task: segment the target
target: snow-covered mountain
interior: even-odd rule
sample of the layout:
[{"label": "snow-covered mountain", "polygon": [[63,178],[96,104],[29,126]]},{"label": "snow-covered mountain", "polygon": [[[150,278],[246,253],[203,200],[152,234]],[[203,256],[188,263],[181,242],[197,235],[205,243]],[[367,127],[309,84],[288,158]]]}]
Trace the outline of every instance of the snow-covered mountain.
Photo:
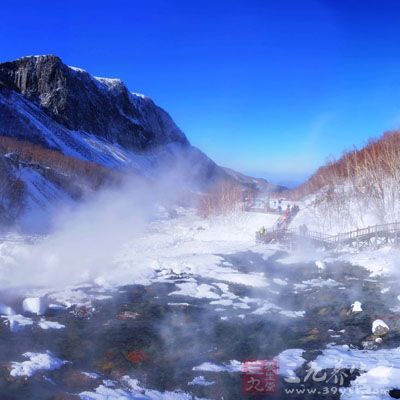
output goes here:
[{"label": "snow-covered mountain", "polygon": [[48,209],[60,200],[81,198],[88,189],[88,181],[95,186],[100,182],[93,182],[93,176],[104,181],[107,171],[133,171],[142,176],[153,177],[162,169],[176,169],[185,180],[197,189],[228,176],[224,171],[198,149],[190,145],[189,141],[167,113],[146,96],[130,92],[120,79],[97,78],[82,69],[66,66],[57,55],[31,56],[0,64],[0,165],[2,192],[0,205],[3,217],[15,218],[10,208],[19,213],[37,208]]}]

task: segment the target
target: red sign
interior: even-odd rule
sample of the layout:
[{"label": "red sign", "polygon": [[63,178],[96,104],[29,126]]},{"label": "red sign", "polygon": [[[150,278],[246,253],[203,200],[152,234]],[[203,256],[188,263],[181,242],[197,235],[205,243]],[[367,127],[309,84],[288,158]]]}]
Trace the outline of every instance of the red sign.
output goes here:
[{"label": "red sign", "polygon": [[278,384],[278,374],[279,368],[277,358],[272,360],[248,360],[243,362],[242,365],[243,378],[242,385],[243,392],[248,395],[267,394],[272,394],[276,393]]}]

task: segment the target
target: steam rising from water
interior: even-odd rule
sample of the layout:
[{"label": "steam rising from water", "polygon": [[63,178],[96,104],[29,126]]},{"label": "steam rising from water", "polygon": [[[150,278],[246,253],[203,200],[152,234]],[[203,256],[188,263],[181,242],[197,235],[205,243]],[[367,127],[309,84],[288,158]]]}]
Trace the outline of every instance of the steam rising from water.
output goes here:
[{"label": "steam rising from water", "polygon": [[[155,185],[151,187],[142,181],[132,180],[119,189],[106,189],[97,194],[87,202],[72,209],[66,207],[60,210],[54,220],[55,231],[35,245],[26,245],[10,248],[9,258],[6,262],[6,268],[2,268],[0,272],[0,287],[50,287],[59,288],[68,285],[92,280],[100,275],[105,275],[112,266],[115,255],[122,246],[136,237],[143,231],[145,224],[156,212],[156,205],[160,195],[159,188]],[[163,199],[168,202],[166,193]]]}]

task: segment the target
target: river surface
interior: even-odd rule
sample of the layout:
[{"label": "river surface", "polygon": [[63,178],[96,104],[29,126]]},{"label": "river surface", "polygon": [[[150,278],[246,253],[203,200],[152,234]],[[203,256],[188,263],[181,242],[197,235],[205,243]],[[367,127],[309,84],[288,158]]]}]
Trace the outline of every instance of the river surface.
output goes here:
[{"label": "river surface", "polygon": [[[359,374],[357,369],[346,372],[343,382],[319,380],[310,376],[307,364],[318,356],[328,345],[348,345],[355,349],[377,348],[371,337],[371,323],[378,318],[384,319],[391,327],[389,334],[384,337],[379,349],[399,347],[400,343],[400,322],[396,308],[400,303],[396,298],[400,291],[396,283],[384,278],[370,278],[365,269],[342,263],[328,263],[322,271],[312,263],[284,265],[278,261],[283,253],[265,260],[258,254],[247,252],[223,257],[227,265],[232,265],[242,272],[257,272],[266,276],[269,286],[256,288],[232,283],[218,284],[213,280],[161,272],[149,286],[133,285],[122,287],[109,298],[93,302],[92,307],[51,308],[45,313],[44,319],[64,325],[63,329],[41,329],[37,323],[41,317],[31,317],[34,323],[12,333],[4,322],[0,328],[0,399],[75,399],[82,398],[105,399],[126,399],[132,391],[132,398],[176,398],[241,399],[245,398],[292,399],[316,398],[333,399],[340,398],[339,389],[348,386]],[[243,374],[235,363],[247,360],[270,360],[289,349],[300,349],[305,362],[293,371],[297,382],[289,382],[288,375],[278,375],[276,393],[254,396],[243,391]],[[23,362],[25,352],[47,353],[67,362],[53,370],[37,370],[31,377],[10,375],[10,361]],[[122,380],[125,375],[138,380],[140,387],[134,390]],[[350,306],[355,300],[362,303],[363,313],[349,313]],[[292,388],[309,388],[317,390],[321,393],[287,393]],[[17,312],[21,312],[21,298],[15,298],[12,305]],[[109,397],[99,394],[108,391]],[[171,392],[169,397],[162,393]]]}]

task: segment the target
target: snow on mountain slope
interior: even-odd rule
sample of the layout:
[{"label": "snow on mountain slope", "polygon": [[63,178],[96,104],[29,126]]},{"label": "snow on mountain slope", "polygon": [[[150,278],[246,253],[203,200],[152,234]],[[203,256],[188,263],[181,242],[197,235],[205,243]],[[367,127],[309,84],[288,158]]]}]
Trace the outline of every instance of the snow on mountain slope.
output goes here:
[{"label": "snow on mountain slope", "polygon": [[26,98],[32,102],[39,105],[52,119],[58,122],[69,130],[88,132],[135,150],[142,150],[151,148],[155,146],[173,142],[188,144],[187,138],[172,120],[166,112],[157,106],[148,98],[131,94],[121,80],[112,79],[95,78],[85,71],[68,67],[57,56],[44,56],[40,57],[27,57],[11,62],[0,64],[0,79],[3,85],[20,93]]},{"label": "snow on mountain slope", "polygon": [[[168,114],[146,96],[130,92],[121,80],[95,77],[82,69],[66,66],[57,56],[34,56],[0,64],[0,138],[11,138],[29,144],[56,151],[65,156],[97,165],[116,171],[131,171],[135,174],[151,178],[158,177],[161,171],[175,171],[181,180],[196,191],[220,179],[229,179],[229,175],[199,150],[193,147]],[[9,151],[6,147],[0,154],[8,168],[10,179],[21,182],[25,192],[23,206],[32,209],[43,208],[43,198],[56,202],[63,198],[59,193],[75,179],[62,171],[55,171],[58,175],[57,180],[49,179],[48,167],[41,162],[28,162],[19,154],[13,154],[12,160],[6,156]],[[71,198],[71,193],[66,193],[67,198]],[[28,148],[25,153],[34,151]],[[65,164],[72,162],[69,158]],[[37,194],[42,190],[42,196]]]}]

